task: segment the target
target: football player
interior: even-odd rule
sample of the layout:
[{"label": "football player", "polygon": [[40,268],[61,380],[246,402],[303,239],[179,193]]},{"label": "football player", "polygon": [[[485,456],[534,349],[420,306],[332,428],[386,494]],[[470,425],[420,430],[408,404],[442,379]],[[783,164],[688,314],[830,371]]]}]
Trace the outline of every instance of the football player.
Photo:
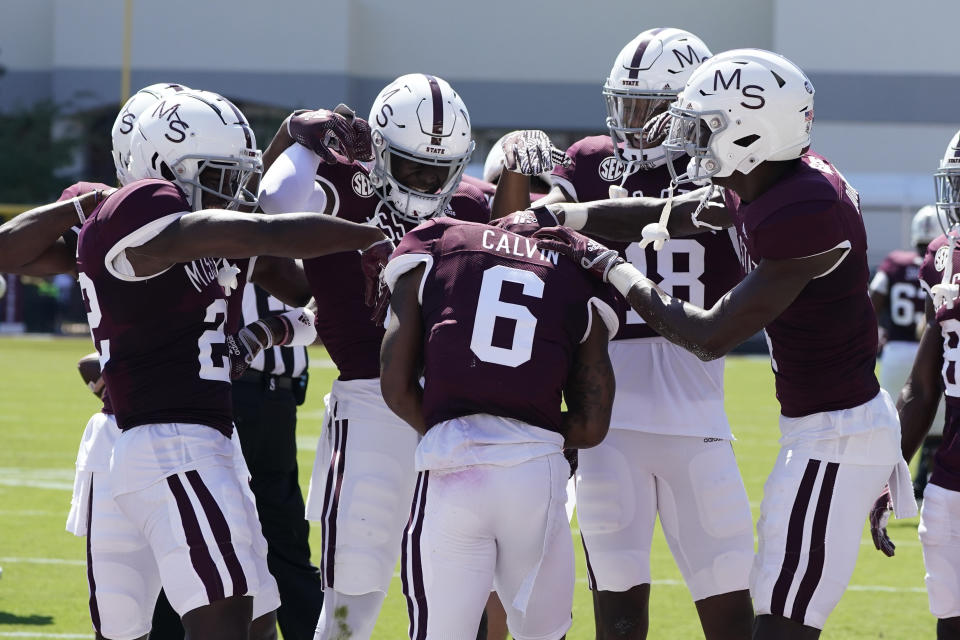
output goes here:
[{"label": "football player", "polygon": [[[913,250],[895,250],[886,256],[870,284],[870,298],[881,324],[880,335],[881,348],[879,381],[882,388],[895,398],[899,396],[915,358],[920,337],[925,326],[924,301],[927,295],[919,278],[919,272],[928,244],[942,233],[935,206],[929,205],[921,208],[914,216],[911,223],[911,243]],[[921,500],[931,468],[933,455],[941,441],[945,405],[941,403],[931,429],[923,444],[914,481],[914,496]]]},{"label": "football player", "polygon": [[[326,401],[325,429],[318,446],[307,502],[307,518],[322,523],[323,541],[320,566],[324,583],[324,603],[315,637],[320,640],[338,637],[346,627],[355,640],[369,639],[400,554],[399,540],[408,517],[416,479],[412,458],[419,438],[384,404],[379,385],[379,350],[384,330],[373,322],[364,296],[362,263],[354,253],[339,253],[303,262],[318,309],[318,334],[340,372]],[[397,243],[407,231],[426,219],[441,216],[484,222],[490,215],[484,196],[477,188],[461,184],[462,173],[474,148],[468,111],[460,97],[447,82],[429,74],[410,74],[399,77],[380,92],[369,113],[373,144],[371,169],[349,158],[326,156],[313,147],[323,136],[306,134],[311,114],[292,117],[291,132],[304,130],[263,177],[258,201],[266,212],[306,210],[323,212],[379,229]],[[357,159],[370,159],[357,150]]]},{"label": "football player", "polygon": [[685,152],[690,158],[682,175],[670,164],[676,183],[697,182],[723,187],[725,207],[708,207],[705,198],[712,190],[665,199],[630,198],[593,203],[550,205],[564,224],[610,237],[637,237],[655,245],[672,236],[702,231],[701,225],[736,228],[746,278],[709,308],[676,299],[615,253],[564,227],[548,232],[557,240],[540,245],[566,251],[613,285],[658,333],[706,361],[721,357],[761,329],[766,329],[781,410],[781,452],[767,482],[758,525],[759,547],[749,579],[757,615],[754,638],[815,638],[848,584],[856,559],[863,523],[879,490],[890,480],[899,515],[915,513],[908,471],[899,451],[899,423],[891,398],[880,389],[874,371],[877,342],[876,318],[867,293],[866,237],[856,192],[830,162],[809,150],[814,88],[800,69],[781,56],[762,50],[738,49],[712,57],[692,73],[676,103],[671,106],[667,152]]},{"label": "football player", "polygon": [[[388,405],[423,437],[416,450],[417,490],[403,539],[402,581],[408,605],[411,638],[471,638],[492,587],[506,606],[510,633],[517,639],[558,639],[570,628],[574,579],[572,546],[563,506],[569,468],[561,448],[596,446],[607,432],[614,389],[613,374],[605,344],[616,329],[616,314],[602,299],[596,284],[554,253],[538,251],[534,240],[510,231],[513,225],[489,226],[442,218],[424,223],[405,235],[384,274],[391,291],[391,317],[381,350],[381,386]],[[520,212],[514,221],[523,225],[530,212]],[[569,410],[561,414],[561,394]]]},{"label": "football player", "polygon": [[[133,614],[150,610],[162,582],[190,637],[221,638],[275,637],[276,584],[266,569],[265,549],[250,490],[241,479],[230,408],[229,361],[223,328],[228,308],[223,289],[233,274],[221,266],[219,256],[273,255],[292,258],[376,247],[364,254],[369,261],[382,259],[382,231],[316,214],[269,216],[223,211],[249,202],[241,194],[249,176],[260,170],[260,155],[245,117],[230,104],[213,104],[199,95],[183,94],[136,120],[128,169],[135,180],[101,204],[80,231],[77,266],[90,324],[121,434],[114,446],[109,485],[120,512],[100,523],[96,511],[89,515],[90,527],[99,528],[119,547],[149,547],[151,561],[141,566],[91,566],[91,607],[99,635],[107,637]],[[116,630],[117,637],[131,637],[128,630]],[[136,585],[124,577],[136,574]]]},{"label": "football player", "polygon": [[[707,638],[749,638],[754,617],[747,582],[753,555],[752,521],[749,503],[732,448],[733,435],[724,408],[724,359],[705,362],[668,340],[621,300],[620,330],[609,345],[617,383],[610,434],[600,446],[581,453],[576,478],[578,520],[588,563],[588,584],[595,594],[597,637],[646,638],[650,587],[650,551],[655,522],[659,514],[665,537],[692,596]],[[572,162],[553,167],[553,189],[537,205],[560,202],[586,202],[609,198],[611,193],[659,197],[668,190],[671,178],[667,163],[681,167],[687,158],[673,156],[664,149],[664,114],[693,70],[712,53],[698,37],[681,29],[657,28],[640,33],[619,52],[602,90],[607,105],[609,136],[590,136],[577,141],[566,151]],[[701,307],[714,305],[742,277],[732,229],[668,241],[659,252],[624,238],[610,236],[612,247],[668,293]],[[523,199],[529,189],[522,166],[516,163],[501,179],[494,202],[494,216],[528,204]]]},{"label": "football player", "polygon": [[[902,454],[908,461],[922,445],[945,393],[946,409],[942,440],[933,457],[932,472],[924,490],[919,535],[923,551],[930,611],[937,619],[937,640],[955,640],[960,637],[960,594],[956,579],[960,567],[956,550],[959,541],[955,523],[960,507],[960,464],[958,458],[957,428],[960,423],[960,392],[954,372],[957,358],[956,346],[960,329],[960,289],[957,284],[960,271],[960,252],[956,252],[960,217],[960,131],[952,137],[936,175],[938,211],[950,230],[930,243],[920,270],[921,283],[930,295],[926,302],[927,324],[920,341],[914,364],[897,403],[902,427]],[[888,555],[894,555],[894,546],[886,534],[886,519],[889,515],[889,500],[883,495],[877,505],[878,518],[871,523],[875,546]]]}]

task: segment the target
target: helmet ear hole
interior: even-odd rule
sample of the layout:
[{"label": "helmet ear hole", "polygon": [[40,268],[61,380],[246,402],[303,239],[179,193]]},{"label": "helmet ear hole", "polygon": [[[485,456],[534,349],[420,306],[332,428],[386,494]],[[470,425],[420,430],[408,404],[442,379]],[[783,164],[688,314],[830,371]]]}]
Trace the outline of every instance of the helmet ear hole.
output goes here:
[{"label": "helmet ear hole", "polygon": [[758,140],[760,136],[756,134],[750,134],[752,135],[745,136],[733,141],[733,143],[744,148],[748,147]]},{"label": "helmet ear hole", "polygon": [[175,181],[176,178],[173,172],[165,162],[160,162],[160,172],[164,179],[171,181]]}]

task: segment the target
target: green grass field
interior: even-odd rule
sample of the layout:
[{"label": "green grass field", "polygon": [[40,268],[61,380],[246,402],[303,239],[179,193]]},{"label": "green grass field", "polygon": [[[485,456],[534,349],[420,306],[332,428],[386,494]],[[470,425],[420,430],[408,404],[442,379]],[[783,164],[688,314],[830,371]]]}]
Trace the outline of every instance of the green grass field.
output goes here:
[{"label": "green grass field", "polygon": [[[88,417],[99,408],[96,400],[85,388],[76,372],[75,361],[92,349],[89,340],[0,338],[0,517],[0,638],[92,638],[87,606],[84,541],[65,532],[64,522],[69,506],[77,444]],[[935,621],[928,612],[921,552],[914,520],[892,521],[890,531],[897,545],[897,556],[889,560],[874,550],[865,527],[857,568],[850,587],[829,621],[822,637],[833,640],[856,638],[918,639],[935,637]],[[736,450],[756,521],[764,482],[777,453],[777,408],[769,364],[765,359],[731,357],[727,363],[727,408],[737,439]],[[702,637],[694,607],[660,532],[654,537],[650,637],[678,639]],[[306,490],[323,413],[322,399],[335,375],[322,349],[314,349],[308,402],[301,408],[298,437],[301,485]],[[407,617],[399,579],[395,577],[374,637],[392,640],[406,638]],[[586,585],[582,548],[577,539],[578,581],[570,640],[592,638],[592,606]],[[319,527],[314,528],[311,543],[318,561],[320,544]]]}]

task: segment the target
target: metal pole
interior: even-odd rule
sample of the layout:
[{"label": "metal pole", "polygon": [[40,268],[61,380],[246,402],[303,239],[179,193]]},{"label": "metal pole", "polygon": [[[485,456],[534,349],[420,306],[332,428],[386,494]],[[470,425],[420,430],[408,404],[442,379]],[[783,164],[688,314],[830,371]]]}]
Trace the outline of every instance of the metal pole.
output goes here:
[{"label": "metal pole", "polygon": [[124,0],[124,22],[123,45],[122,63],[121,86],[121,98],[120,105],[124,104],[130,96],[131,45],[132,19],[133,0]]}]

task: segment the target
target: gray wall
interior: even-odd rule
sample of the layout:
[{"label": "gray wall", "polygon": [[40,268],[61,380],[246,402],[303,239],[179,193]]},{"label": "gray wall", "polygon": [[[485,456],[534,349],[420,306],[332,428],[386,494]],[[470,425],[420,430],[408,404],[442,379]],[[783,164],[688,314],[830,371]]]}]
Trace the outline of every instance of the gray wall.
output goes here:
[{"label": "gray wall", "polygon": [[[602,130],[604,113],[599,89],[618,50],[638,32],[653,26],[679,26],[699,34],[714,51],[745,46],[773,49],[789,57],[808,72],[817,90],[814,148],[831,158],[863,194],[875,257],[905,240],[906,218],[932,195],[930,173],[960,119],[955,114],[960,98],[960,71],[949,51],[960,16],[960,3],[940,0],[746,0],[653,2],[649,0],[489,0],[481,4],[456,0],[276,0],[270,2],[211,0],[133,0],[132,89],[167,80],[218,91],[233,98],[287,108],[348,102],[364,114],[380,87],[399,74],[423,70],[445,77],[463,95],[482,141],[519,126],[574,133]],[[0,62],[8,71],[0,81],[0,110],[48,97],[79,110],[120,104],[124,0],[0,0],[3,15],[14,17],[0,22]]]}]

